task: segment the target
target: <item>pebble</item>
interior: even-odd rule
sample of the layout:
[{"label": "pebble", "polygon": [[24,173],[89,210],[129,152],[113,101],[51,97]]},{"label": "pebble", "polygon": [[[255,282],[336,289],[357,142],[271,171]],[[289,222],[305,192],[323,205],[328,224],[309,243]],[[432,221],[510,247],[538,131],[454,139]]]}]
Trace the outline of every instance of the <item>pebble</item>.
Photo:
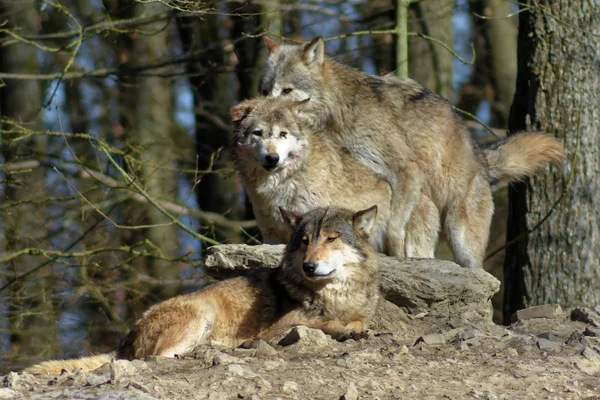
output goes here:
[{"label": "pebble", "polygon": [[345,393],[340,397],[340,400],[358,400],[358,391],[356,385],[352,381],[348,386]]}]

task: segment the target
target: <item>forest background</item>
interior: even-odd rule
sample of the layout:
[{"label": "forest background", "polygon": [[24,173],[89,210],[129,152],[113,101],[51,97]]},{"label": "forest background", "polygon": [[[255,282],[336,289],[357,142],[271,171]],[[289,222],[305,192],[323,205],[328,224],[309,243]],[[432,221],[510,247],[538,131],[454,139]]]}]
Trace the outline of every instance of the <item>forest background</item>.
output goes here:
[{"label": "forest background", "polygon": [[[525,61],[535,19],[569,19],[558,27],[559,36],[576,33],[583,39],[598,42],[600,22],[597,12],[581,18],[596,31],[576,27],[577,16],[566,15],[557,2],[487,0],[359,1],[323,0],[275,0],[198,2],[185,0],[143,1],[107,0],[1,0],[0,9],[0,366],[11,369],[45,359],[113,350],[144,309],[162,299],[201,288],[207,283],[202,271],[204,249],[216,243],[259,243],[250,205],[232,165],[228,145],[232,134],[228,108],[244,99],[255,96],[259,75],[267,54],[261,37],[300,42],[320,35],[326,39],[326,52],[337,60],[372,74],[386,74],[408,66],[408,75],[451,101],[470,127],[477,142],[484,145],[506,136],[506,131],[527,128],[533,122],[511,108],[516,87],[526,88],[533,72],[519,69],[517,54]],[[514,214],[509,226],[507,247],[508,185],[502,182],[493,183],[496,209],[485,268],[502,280],[508,275],[510,301],[504,301],[502,292],[495,298],[496,320],[525,304],[551,300],[568,303],[597,300],[598,269],[580,256],[598,248],[598,212],[589,211],[587,237],[594,243],[577,255],[581,261],[576,268],[556,250],[561,262],[545,261],[559,268],[545,272],[553,283],[567,275],[559,291],[536,290],[544,278],[530,278],[536,267],[524,268],[518,257],[505,257],[506,250],[531,251],[526,232],[539,232],[546,244],[552,237],[552,228],[540,229],[556,213],[569,216],[558,225],[573,222],[573,210],[584,211],[568,199],[585,198],[588,205],[597,205],[598,186],[589,185],[598,170],[598,117],[586,115],[596,122],[595,133],[576,131],[589,138],[576,141],[578,154],[591,157],[583,181],[572,185],[572,169],[511,187],[511,203],[524,213],[531,210],[536,184],[553,188],[543,195],[546,210],[516,230]],[[397,38],[399,9],[408,6],[408,60],[404,59]],[[587,101],[598,100],[598,77],[593,82],[581,73],[577,82],[590,86]],[[591,295],[567,295],[583,278],[597,290]],[[562,110],[573,119],[575,106],[567,101]],[[564,138],[566,126],[560,126],[548,132]],[[452,259],[448,249],[441,246],[438,257]],[[518,31],[519,19],[533,24]],[[566,235],[583,231],[574,224]],[[588,188],[575,197],[573,187]],[[533,98],[523,88],[520,99]],[[589,62],[577,59],[584,71]],[[516,206],[526,195],[529,203]],[[585,14],[585,5],[574,10]],[[597,150],[589,154],[582,146]]]}]

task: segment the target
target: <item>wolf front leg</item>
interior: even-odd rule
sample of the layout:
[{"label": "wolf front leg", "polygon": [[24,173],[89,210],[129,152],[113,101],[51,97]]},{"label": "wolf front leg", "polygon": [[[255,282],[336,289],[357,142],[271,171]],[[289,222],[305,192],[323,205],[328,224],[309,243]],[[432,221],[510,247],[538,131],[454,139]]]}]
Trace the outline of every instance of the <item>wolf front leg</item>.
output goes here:
[{"label": "wolf front leg", "polygon": [[441,227],[441,219],[439,210],[433,201],[426,195],[422,194],[407,224],[405,240],[405,256],[411,258],[435,258],[435,250],[437,245]]},{"label": "wolf front leg", "polygon": [[353,321],[345,325],[341,322],[336,320],[330,320],[307,325],[309,328],[318,329],[331,336],[336,340],[341,342],[350,339],[359,340],[363,338],[369,338],[371,334],[370,330],[365,329],[365,325],[362,320]]},{"label": "wolf front leg", "polygon": [[386,245],[389,255],[399,257],[406,257],[405,248],[406,232],[407,224],[421,196],[421,191],[423,184],[423,175],[420,169],[416,163],[411,162],[396,171],[395,179],[391,179],[392,193],[390,219],[388,225],[388,231],[386,239]]}]

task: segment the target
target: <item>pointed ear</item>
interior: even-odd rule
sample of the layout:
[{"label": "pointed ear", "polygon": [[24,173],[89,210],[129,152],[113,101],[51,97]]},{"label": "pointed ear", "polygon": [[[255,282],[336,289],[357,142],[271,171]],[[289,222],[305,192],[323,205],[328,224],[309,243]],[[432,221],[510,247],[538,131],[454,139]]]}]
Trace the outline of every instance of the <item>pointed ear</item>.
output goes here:
[{"label": "pointed ear", "polygon": [[281,207],[279,209],[282,217],[287,226],[294,232],[297,228],[301,220],[302,214],[287,210]]},{"label": "pointed ear", "polygon": [[319,36],[311,42],[304,47],[304,51],[302,57],[303,60],[307,65],[315,62],[319,65],[322,65],[324,61],[324,43],[323,38]]},{"label": "pointed ear", "polygon": [[239,122],[251,112],[254,108],[255,104],[251,101],[245,101],[233,107],[230,110],[230,116],[232,122]]},{"label": "pointed ear", "polygon": [[355,230],[359,232],[368,237],[373,226],[375,222],[377,214],[377,206],[375,205],[367,209],[356,212],[353,216],[353,225]]},{"label": "pointed ear", "polygon": [[296,112],[297,113],[301,112],[304,108],[309,102],[310,101],[310,97],[306,99],[298,101],[293,101],[290,106],[292,110]]},{"label": "pointed ear", "polygon": [[267,48],[269,53],[273,53],[279,46],[279,42],[278,44],[276,41],[265,36],[264,37],[264,41],[265,45]]}]

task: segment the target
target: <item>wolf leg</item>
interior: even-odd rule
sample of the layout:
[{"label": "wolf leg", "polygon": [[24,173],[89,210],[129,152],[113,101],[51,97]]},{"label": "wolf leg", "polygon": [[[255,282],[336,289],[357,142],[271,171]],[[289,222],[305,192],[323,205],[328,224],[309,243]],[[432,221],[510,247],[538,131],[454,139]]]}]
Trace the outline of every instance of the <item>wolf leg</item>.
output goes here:
[{"label": "wolf leg", "polygon": [[368,338],[371,334],[368,330],[364,329],[364,323],[359,320],[350,322],[349,324],[345,325],[339,321],[335,320],[331,320],[307,325],[308,327],[321,330],[333,338],[338,341],[344,341],[350,339],[359,340],[363,338]]},{"label": "wolf leg", "polygon": [[447,240],[454,254],[456,262],[460,265],[469,268],[482,268],[486,249],[494,206],[489,184],[482,176],[477,175],[472,181],[464,196],[448,207],[444,224],[444,228]]},{"label": "wolf leg", "polygon": [[388,225],[388,233],[386,239],[386,246],[391,256],[402,257],[406,257],[405,250],[406,226],[421,196],[421,191],[423,180],[421,171],[416,163],[410,163],[399,171],[395,181],[390,183],[392,187],[392,198],[391,202],[390,219]]},{"label": "wolf leg", "polygon": [[405,256],[411,258],[435,258],[435,250],[437,245],[440,232],[440,213],[436,206],[429,197],[422,195],[407,224],[405,242]]}]

